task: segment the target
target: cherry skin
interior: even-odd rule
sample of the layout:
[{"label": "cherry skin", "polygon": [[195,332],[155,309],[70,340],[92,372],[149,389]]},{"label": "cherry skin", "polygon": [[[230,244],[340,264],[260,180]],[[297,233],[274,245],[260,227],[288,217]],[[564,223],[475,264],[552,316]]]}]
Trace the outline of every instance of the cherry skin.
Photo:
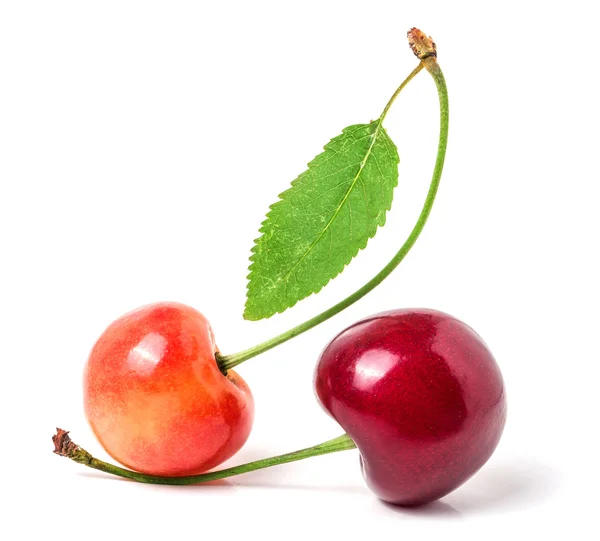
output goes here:
[{"label": "cherry skin", "polygon": [[106,329],[93,348],[86,365],[84,376],[84,403],[86,416],[98,440],[113,458],[129,468],[148,474],[166,476],[194,475],[215,467],[236,453],[246,441],[252,427],[254,408],[253,398],[247,385],[241,377],[230,370],[226,376],[221,373],[215,359],[216,348],[211,327],[203,315],[190,307],[176,303],[158,303],[138,309],[119,318]]},{"label": "cherry skin", "polygon": [[494,358],[484,342],[469,326],[447,314],[427,309],[404,309],[379,314],[358,322],[335,337],[320,356],[315,375],[316,394],[324,408],[346,431],[360,450],[363,474],[369,487],[383,500],[397,505],[420,505],[441,498],[462,484],[481,468],[493,453],[500,439],[506,419],[506,400],[502,376]]}]

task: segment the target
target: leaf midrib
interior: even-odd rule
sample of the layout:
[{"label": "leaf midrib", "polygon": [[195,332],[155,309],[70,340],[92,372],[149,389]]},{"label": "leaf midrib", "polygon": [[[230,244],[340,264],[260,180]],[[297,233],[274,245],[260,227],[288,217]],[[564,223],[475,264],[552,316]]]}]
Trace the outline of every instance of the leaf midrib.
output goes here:
[{"label": "leaf midrib", "polygon": [[327,224],[323,229],[319,235],[307,249],[302,256],[292,268],[282,277],[277,280],[273,289],[279,284],[288,278],[303,261],[321,239],[329,228],[338,215],[349,196],[353,190],[360,177],[368,159],[372,155],[372,150],[377,140],[382,123],[380,118],[376,122],[378,123],[377,127],[372,136],[372,140],[363,160],[360,163],[359,169],[352,182],[334,213]]}]

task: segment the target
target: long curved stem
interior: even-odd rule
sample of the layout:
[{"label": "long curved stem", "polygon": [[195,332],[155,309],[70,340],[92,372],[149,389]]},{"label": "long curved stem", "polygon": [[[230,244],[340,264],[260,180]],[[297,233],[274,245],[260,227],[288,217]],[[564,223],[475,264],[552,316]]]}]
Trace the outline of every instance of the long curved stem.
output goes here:
[{"label": "long curved stem", "polygon": [[403,245],[390,261],[377,275],[355,292],[334,306],[303,323],[277,336],[258,345],[235,354],[222,356],[217,353],[217,361],[220,368],[224,372],[309,330],[332,317],[359,300],[371,291],[390,275],[405,257],[413,246],[421,233],[430,214],[438,189],[443,169],[447,145],[449,118],[448,92],[442,71],[434,55],[421,59],[421,64],[398,89],[382,113],[381,121],[395,98],[401,90],[418,72],[424,66],[433,78],[438,91],[440,110],[440,126],[437,156],[430,186],[423,207],[415,225]]},{"label": "long curved stem", "polygon": [[168,485],[185,485],[198,484],[221,479],[257,470],[325,454],[357,448],[349,436],[345,434],[312,447],[281,455],[260,460],[225,469],[192,476],[178,477],[167,477],[148,475],[123,468],[95,458],[88,452],[73,442],[66,431],[57,428],[57,434],[52,438],[55,445],[55,453],[94,469],[117,476],[144,483]]}]

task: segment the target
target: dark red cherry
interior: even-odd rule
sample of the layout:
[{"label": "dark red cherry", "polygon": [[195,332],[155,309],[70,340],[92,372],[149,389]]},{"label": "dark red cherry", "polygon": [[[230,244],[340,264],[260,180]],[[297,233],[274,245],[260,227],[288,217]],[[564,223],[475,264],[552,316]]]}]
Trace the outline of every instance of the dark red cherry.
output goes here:
[{"label": "dark red cherry", "polygon": [[363,473],[369,487],[384,501],[401,505],[419,505],[438,499],[460,486],[481,468],[490,457],[498,444],[506,420],[506,399],[502,376],[495,359],[479,335],[464,323],[447,314],[428,309],[404,309],[379,314],[358,322],[335,337],[320,356],[315,375],[316,392],[324,408],[343,427],[359,448]]}]

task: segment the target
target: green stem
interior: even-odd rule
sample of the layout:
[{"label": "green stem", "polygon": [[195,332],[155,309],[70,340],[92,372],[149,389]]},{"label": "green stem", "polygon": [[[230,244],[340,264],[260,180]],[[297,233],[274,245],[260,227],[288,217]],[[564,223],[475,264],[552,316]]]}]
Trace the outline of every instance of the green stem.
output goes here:
[{"label": "green stem", "polygon": [[394,93],[389,100],[381,114],[378,120],[381,124],[386,117],[388,112],[395,100],[403,89],[407,86],[410,81],[422,70],[424,66],[421,61],[419,64],[409,75],[401,84]]},{"label": "green stem", "polygon": [[178,477],[167,477],[148,475],[122,468],[95,458],[89,453],[70,440],[67,432],[61,429],[57,429],[57,433],[53,438],[55,445],[55,453],[94,469],[121,477],[144,483],[168,485],[185,485],[198,484],[221,479],[269,467],[305,459],[315,456],[356,448],[357,447],[347,434],[308,448],[285,454],[256,461],[225,469],[192,476]]},{"label": "green stem", "polygon": [[355,292],[337,304],[309,320],[277,336],[258,345],[235,354],[223,356],[217,353],[217,362],[224,373],[228,370],[309,330],[332,317],[353,304],[370,292],[392,273],[412,248],[422,231],[429,216],[438,190],[443,168],[447,145],[449,117],[449,108],[447,88],[443,74],[434,55],[422,59],[420,64],[399,87],[386,106],[380,118],[382,120],[396,97],[407,83],[424,67],[430,73],[437,87],[440,109],[440,126],[437,156],[430,186],[426,199],[416,223],[408,237],[399,250],[390,261],[377,275]]}]

